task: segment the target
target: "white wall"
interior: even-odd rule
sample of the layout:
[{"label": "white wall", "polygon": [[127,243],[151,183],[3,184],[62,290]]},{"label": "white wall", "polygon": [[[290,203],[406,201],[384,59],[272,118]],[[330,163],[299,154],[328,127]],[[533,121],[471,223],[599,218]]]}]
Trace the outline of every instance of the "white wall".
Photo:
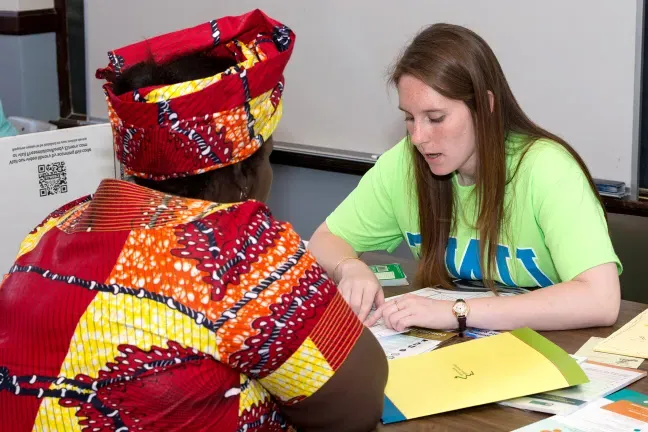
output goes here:
[{"label": "white wall", "polygon": [[0,0],[0,10],[3,11],[15,11],[19,10],[19,0]]},{"label": "white wall", "polygon": [[0,97],[6,115],[22,115],[24,105],[23,100],[21,66],[22,53],[21,42],[21,38],[13,36],[0,36],[0,69],[2,72],[2,79],[0,79]]},{"label": "white wall", "polygon": [[0,98],[7,116],[23,116],[45,121],[59,119],[58,81],[57,73],[55,33],[44,34],[20,36],[12,36],[0,35]]},{"label": "white wall", "polygon": [[642,13],[642,0],[525,0],[411,0],[404,2],[389,0],[345,0],[309,1],[285,0],[218,2],[203,0],[184,0],[182,13],[175,13],[178,2],[170,0],[121,0],[103,1],[85,0],[86,19],[89,109],[91,116],[106,118],[104,96],[93,72],[107,64],[106,51],[161,33],[197,24],[223,15],[238,14],[260,6],[269,14],[293,28],[297,35],[295,53],[286,73],[285,116],[275,137],[280,141],[377,153],[387,149],[402,137],[404,128],[394,95],[386,85],[386,71],[410,38],[425,25],[442,21],[468,26],[483,36],[493,47],[522,106],[535,121],[567,139],[581,153],[595,176],[633,182],[636,170],[632,154],[637,142],[635,100],[637,89],[635,80],[637,52],[641,38],[636,25]]},{"label": "white wall", "polygon": [[19,0],[19,10],[23,11],[28,10],[49,9],[54,8],[54,0]]},{"label": "white wall", "polygon": [[50,9],[54,8],[54,0],[0,0],[0,11],[22,11],[44,9]]}]

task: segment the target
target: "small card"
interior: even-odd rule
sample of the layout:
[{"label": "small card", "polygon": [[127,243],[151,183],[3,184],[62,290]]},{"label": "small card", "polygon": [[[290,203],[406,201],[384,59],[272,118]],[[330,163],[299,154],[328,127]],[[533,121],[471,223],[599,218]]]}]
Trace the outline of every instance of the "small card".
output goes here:
[{"label": "small card", "polygon": [[385,265],[373,265],[369,266],[376,276],[382,286],[405,286],[409,285],[408,281],[404,272],[399,264],[389,264]]}]

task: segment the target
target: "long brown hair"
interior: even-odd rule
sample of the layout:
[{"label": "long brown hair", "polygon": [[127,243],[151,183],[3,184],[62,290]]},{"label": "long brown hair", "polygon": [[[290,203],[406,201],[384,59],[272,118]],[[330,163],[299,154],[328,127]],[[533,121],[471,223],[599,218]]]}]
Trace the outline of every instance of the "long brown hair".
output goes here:
[{"label": "long brown hair", "polygon": [[[420,32],[405,50],[391,72],[391,82],[396,85],[404,75],[414,76],[447,98],[463,101],[470,109],[475,130],[478,164],[475,180],[476,203],[478,211],[476,226],[480,240],[480,259],[484,281],[487,286],[493,287],[498,242],[506,215],[504,206],[505,188],[512,178],[507,178],[506,155],[506,140],[509,133],[519,133],[529,138],[521,150],[525,153],[537,139],[549,139],[563,146],[575,159],[585,174],[593,191],[600,199],[587,167],[576,151],[561,138],[533,123],[518,104],[508,84],[503,71],[494,53],[482,38],[470,30],[460,26],[436,23]],[[422,156],[412,144],[411,149],[414,162],[414,174],[419,211],[419,222],[422,239],[420,263],[416,282],[423,286],[451,286],[445,262],[446,247],[450,235],[456,225],[457,214],[451,176],[439,177],[433,174]],[[491,110],[489,91],[493,94],[494,103]]]}]

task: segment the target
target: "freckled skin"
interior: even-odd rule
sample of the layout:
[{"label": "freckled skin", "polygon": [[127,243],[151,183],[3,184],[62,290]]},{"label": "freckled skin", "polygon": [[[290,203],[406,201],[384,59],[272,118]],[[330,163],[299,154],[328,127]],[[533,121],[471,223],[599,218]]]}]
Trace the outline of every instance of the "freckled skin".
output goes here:
[{"label": "freckled skin", "polygon": [[474,125],[470,109],[464,102],[447,98],[439,93],[419,79],[405,74],[399,81],[398,85],[399,103],[401,109],[405,112],[407,128],[412,142],[423,156],[431,154],[440,154],[435,158],[425,157],[433,174],[440,176],[444,176],[457,171],[463,184],[473,184],[477,165],[477,158]]}]

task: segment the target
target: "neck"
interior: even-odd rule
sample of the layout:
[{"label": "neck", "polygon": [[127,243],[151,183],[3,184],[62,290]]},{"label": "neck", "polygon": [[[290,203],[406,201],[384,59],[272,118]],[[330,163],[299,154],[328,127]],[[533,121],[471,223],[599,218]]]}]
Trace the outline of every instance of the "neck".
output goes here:
[{"label": "neck", "polygon": [[458,179],[460,185],[465,186],[470,186],[475,184],[475,180],[477,168],[477,159],[476,154],[473,154],[464,165],[460,167],[457,171]]},{"label": "neck", "polygon": [[474,176],[470,176],[465,174],[460,171],[457,171],[458,179],[458,183],[462,186],[471,186],[475,184]]}]

